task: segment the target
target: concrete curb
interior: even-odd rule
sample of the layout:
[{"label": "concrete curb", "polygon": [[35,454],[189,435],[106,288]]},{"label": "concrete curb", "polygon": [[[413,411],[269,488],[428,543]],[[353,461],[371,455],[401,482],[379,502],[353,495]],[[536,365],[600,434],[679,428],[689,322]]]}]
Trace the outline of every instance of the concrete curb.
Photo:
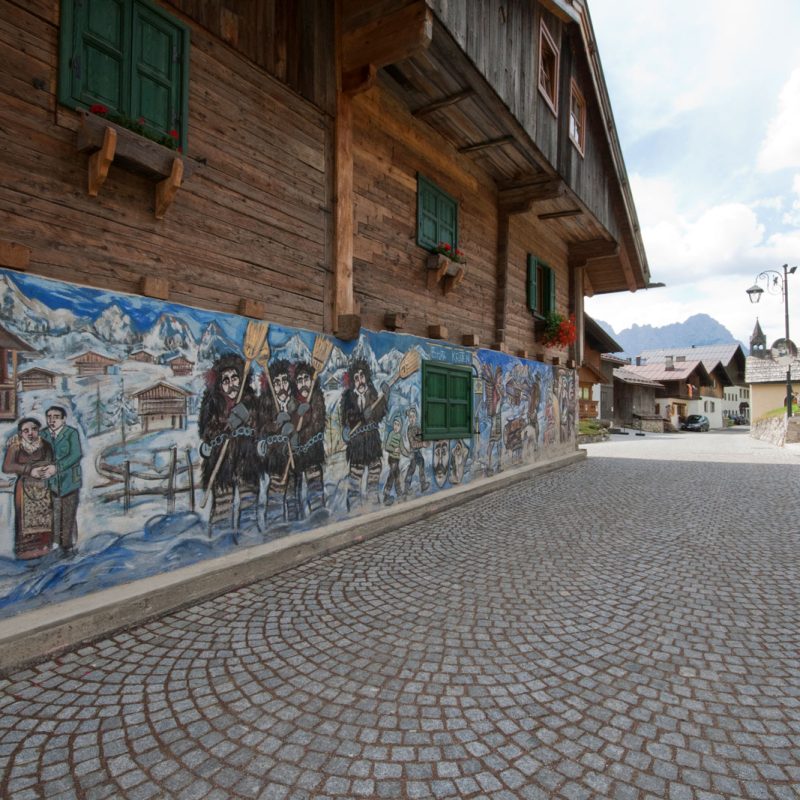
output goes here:
[{"label": "concrete curb", "polygon": [[395,507],[290,536],[176,570],[97,592],[56,605],[21,614],[0,622],[0,673],[6,673],[76,645],[276,574],[317,556],[330,553],[426,518],[509,485],[585,460],[586,450],[578,450],[556,458],[523,467],[428,497],[422,497]]}]

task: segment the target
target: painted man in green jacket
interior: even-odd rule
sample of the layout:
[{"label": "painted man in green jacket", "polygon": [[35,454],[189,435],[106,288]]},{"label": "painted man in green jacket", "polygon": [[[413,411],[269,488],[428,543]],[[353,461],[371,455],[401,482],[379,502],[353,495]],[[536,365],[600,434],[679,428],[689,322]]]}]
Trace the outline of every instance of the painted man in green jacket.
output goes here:
[{"label": "painted man in green jacket", "polygon": [[52,406],[46,410],[47,429],[40,436],[51,445],[54,456],[54,463],[48,467],[45,473],[52,496],[53,506],[53,539],[60,547],[63,555],[70,555],[74,550],[77,540],[77,512],[82,476],[80,464],[82,453],[78,430],[66,424],[67,411],[62,406]]}]

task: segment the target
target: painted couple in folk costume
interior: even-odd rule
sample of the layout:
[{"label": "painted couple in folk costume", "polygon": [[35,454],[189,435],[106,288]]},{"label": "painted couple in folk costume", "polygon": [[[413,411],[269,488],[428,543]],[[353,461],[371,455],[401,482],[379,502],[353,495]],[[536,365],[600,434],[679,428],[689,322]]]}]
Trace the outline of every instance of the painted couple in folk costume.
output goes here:
[{"label": "painted couple in folk costume", "polygon": [[67,412],[62,406],[50,406],[46,412],[47,427],[43,430],[40,420],[34,417],[25,417],[17,422],[17,433],[8,441],[3,462],[3,473],[16,475],[14,494],[15,521],[14,542],[15,556],[20,559],[38,558],[49,553],[55,544],[63,557],[74,553],[78,538],[77,515],[80,490],[82,483],[81,463],[82,453],[79,434],[76,428],[66,424]]}]

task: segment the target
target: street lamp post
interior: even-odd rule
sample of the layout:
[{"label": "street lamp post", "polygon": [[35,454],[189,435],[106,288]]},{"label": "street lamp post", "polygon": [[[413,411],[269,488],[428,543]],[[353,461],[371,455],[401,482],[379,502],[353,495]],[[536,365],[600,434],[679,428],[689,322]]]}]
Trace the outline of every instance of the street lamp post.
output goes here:
[{"label": "street lamp post", "polygon": [[787,416],[792,417],[791,353],[789,349],[789,315],[788,292],[788,275],[796,273],[797,265],[790,268],[784,263],[782,276],[777,270],[766,270],[758,274],[754,285],[747,290],[751,303],[758,303],[764,291],[758,284],[760,280],[764,282],[769,293],[776,294],[780,291],[784,301],[785,323],[785,342],[787,357],[786,390],[786,400]]}]

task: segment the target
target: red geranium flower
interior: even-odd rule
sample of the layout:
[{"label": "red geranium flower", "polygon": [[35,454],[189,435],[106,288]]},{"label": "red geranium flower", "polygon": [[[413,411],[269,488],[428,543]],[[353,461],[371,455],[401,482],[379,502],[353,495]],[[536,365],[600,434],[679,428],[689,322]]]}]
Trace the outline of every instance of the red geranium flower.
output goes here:
[{"label": "red geranium flower", "polygon": [[179,134],[177,130],[173,129],[169,131],[169,136],[173,138],[173,139],[177,139],[179,138]]},{"label": "red geranium flower", "polygon": [[108,108],[104,105],[99,103],[95,103],[90,106],[89,111],[92,113],[102,115],[108,113]]}]

